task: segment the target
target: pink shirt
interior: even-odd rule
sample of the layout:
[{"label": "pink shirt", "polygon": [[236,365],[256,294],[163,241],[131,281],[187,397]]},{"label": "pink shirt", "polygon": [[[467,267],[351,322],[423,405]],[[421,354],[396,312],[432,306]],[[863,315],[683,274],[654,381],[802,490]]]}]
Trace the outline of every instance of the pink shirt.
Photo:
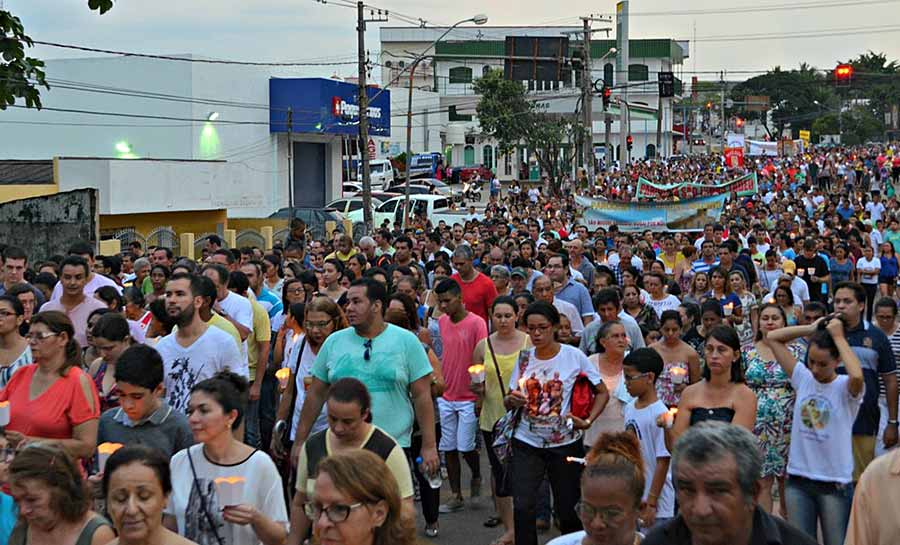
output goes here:
[{"label": "pink shirt", "polygon": [[470,376],[467,368],[472,365],[472,356],[475,348],[479,342],[487,336],[487,329],[485,321],[475,313],[468,312],[466,318],[455,324],[447,314],[442,315],[439,319],[440,334],[443,345],[442,364],[442,371],[446,385],[443,398],[448,401],[475,401],[478,397],[469,389],[470,383]]},{"label": "pink shirt", "polygon": [[96,299],[92,296],[86,296],[80,304],[68,311],[66,309],[59,299],[55,299],[46,303],[41,307],[41,311],[55,310],[67,314],[73,324],[75,332],[75,338],[81,347],[86,349],[87,345],[86,333],[87,329],[87,321],[90,313],[99,308],[108,308],[105,303]]}]

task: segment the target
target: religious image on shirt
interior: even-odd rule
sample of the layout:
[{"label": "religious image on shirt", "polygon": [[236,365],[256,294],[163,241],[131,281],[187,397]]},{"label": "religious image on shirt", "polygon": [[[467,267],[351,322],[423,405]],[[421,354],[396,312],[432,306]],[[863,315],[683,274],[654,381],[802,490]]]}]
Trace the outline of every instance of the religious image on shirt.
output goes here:
[{"label": "religious image on shirt", "polygon": [[820,437],[818,433],[826,428],[831,416],[833,409],[831,402],[827,398],[816,396],[811,396],[801,401],[800,413],[803,426],[801,433],[811,438],[818,440],[823,440],[828,437]]},{"label": "religious image on shirt", "polygon": [[563,411],[564,385],[560,378],[559,373],[554,371],[551,376],[548,371],[542,371],[540,379],[535,372],[525,374],[524,390],[527,400],[525,407],[525,415],[532,430],[543,435],[549,434],[551,443],[560,442],[564,440],[567,430]]},{"label": "religious image on shirt", "polygon": [[[221,545],[218,536],[222,535],[224,523],[219,514],[220,510],[214,480],[197,477],[194,484],[191,488],[185,515],[185,537],[195,542],[199,545]],[[214,528],[211,523],[215,524]]]},{"label": "religious image on shirt", "polygon": [[192,369],[190,358],[185,357],[175,359],[172,363],[167,382],[167,393],[166,395],[168,403],[171,407],[184,413],[187,412],[191,391],[196,383],[201,369]]}]

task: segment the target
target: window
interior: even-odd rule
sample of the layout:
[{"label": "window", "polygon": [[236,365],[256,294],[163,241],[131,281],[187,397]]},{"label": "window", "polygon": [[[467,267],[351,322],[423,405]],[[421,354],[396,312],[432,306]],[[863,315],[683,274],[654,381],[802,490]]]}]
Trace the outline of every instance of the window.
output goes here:
[{"label": "window", "polygon": [[482,162],[485,168],[489,169],[493,169],[494,165],[494,152],[493,147],[489,145],[485,145],[483,148],[483,158]]},{"label": "window", "polygon": [[464,166],[470,166],[474,165],[475,161],[475,149],[473,145],[466,145],[464,148]]},{"label": "window", "polygon": [[483,77],[487,77],[491,71],[491,67],[487,65],[485,65],[482,70],[482,75]]},{"label": "window", "polygon": [[355,201],[350,201],[349,206],[348,212],[353,212],[351,211],[359,210],[363,208],[363,204],[361,200],[353,200]]},{"label": "window", "polygon": [[656,156],[656,146],[653,144],[649,144],[646,146],[645,153],[645,157],[649,159],[655,158]]},{"label": "window", "polygon": [[403,69],[405,66],[405,61],[399,61],[399,68]]},{"label": "window", "polygon": [[610,86],[614,86],[614,67],[612,63],[606,63],[604,66],[604,73],[603,78],[605,85]]},{"label": "window", "polygon": [[473,116],[470,114],[463,114],[457,113],[457,106],[449,106],[448,111],[448,120],[452,122],[453,121],[472,121]]},{"label": "window", "polygon": [[473,76],[472,73],[472,69],[468,67],[454,67],[449,70],[449,84],[468,84],[472,83]]},{"label": "window", "polygon": [[396,209],[399,200],[392,200],[385,203],[380,207],[376,210],[381,213],[393,213]]},{"label": "window", "polygon": [[445,209],[449,207],[448,201],[445,199],[436,199],[434,202],[433,207],[435,211]]},{"label": "window", "polygon": [[647,65],[639,64],[630,64],[629,67],[629,81],[649,81],[649,69]]}]

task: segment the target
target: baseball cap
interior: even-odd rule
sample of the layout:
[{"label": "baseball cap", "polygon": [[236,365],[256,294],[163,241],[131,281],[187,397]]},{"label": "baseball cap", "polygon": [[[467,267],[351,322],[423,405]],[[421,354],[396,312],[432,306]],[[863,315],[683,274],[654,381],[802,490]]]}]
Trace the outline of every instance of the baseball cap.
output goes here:
[{"label": "baseball cap", "polygon": [[519,276],[523,278],[527,278],[527,275],[525,269],[521,267],[514,267],[509,275],[514,276]]}]

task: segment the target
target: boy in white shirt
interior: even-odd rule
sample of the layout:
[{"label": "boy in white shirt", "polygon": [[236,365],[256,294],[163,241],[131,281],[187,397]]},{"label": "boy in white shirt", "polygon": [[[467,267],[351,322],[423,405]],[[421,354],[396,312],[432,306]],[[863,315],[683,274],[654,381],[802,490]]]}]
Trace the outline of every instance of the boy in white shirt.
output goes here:
[{"label": "boy in white shirt", "polygon": [[628,354],[623,361],[623,374],[628,393],[636,398],[623,409],[625,428],[636,435],[640,443],[645,470],[645,487],[643,499],[644,505],[641,515],[643,527],[648,529],[674,516],[674,490],[669,469],[671,455],[665,445],[665,430],[657,425],[657,418],[669,409],[658,399],[655,384],[657,379],[663,371],[664,363],[659,353],[650,348],[639,348]]}]

